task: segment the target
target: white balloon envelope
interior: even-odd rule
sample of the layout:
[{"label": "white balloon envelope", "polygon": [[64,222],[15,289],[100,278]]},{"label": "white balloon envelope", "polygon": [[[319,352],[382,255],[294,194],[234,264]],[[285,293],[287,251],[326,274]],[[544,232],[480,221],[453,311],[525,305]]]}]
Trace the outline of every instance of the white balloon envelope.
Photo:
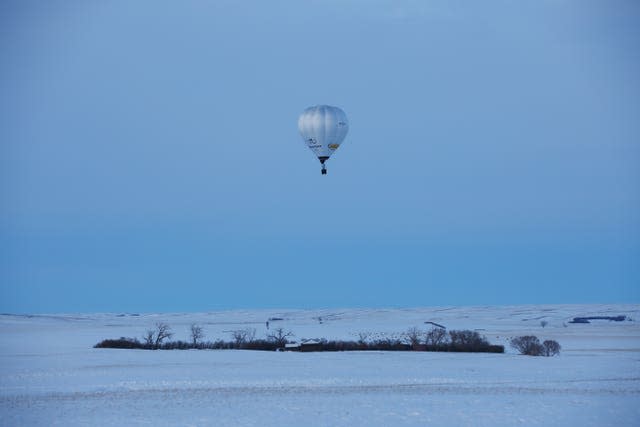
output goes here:
[{"label": "white balloon envelope", "polygon": [[322,165],[322,174],[326,174],[325,162],[339,147],[342,143],[348,131],[349,126],[346,114],[340,108],[326,105],[317,105],[304,110],[298,120],[298,129],[307,146],[311,149],[318,158]]}]

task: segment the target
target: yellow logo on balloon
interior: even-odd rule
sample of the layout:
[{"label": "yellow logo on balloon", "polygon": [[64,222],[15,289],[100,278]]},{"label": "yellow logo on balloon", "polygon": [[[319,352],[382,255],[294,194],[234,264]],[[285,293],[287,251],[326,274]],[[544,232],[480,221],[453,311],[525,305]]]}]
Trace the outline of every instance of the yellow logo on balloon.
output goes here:
[{"label": "yellow logo on balloon", "polygon": [[329,148],[333,150],[337,149],[339,146],[339,144],[329,144],[328,147]]}]

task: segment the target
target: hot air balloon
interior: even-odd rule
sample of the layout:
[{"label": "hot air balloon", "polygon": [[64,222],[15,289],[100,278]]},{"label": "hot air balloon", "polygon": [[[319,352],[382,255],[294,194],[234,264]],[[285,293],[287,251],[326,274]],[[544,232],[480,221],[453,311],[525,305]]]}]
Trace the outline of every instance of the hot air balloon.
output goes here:
[{"label": "hot air balloon", "polygon": [[305,109],[300,116],[298,120],[298,128],[300,133],[306,144],[318,158],[322,166],[321,174],[326,175],[325,162],[339,147],[343,141],[348,131],[349,126],[346,115],[340,108],[326,105],[319,105]]}]

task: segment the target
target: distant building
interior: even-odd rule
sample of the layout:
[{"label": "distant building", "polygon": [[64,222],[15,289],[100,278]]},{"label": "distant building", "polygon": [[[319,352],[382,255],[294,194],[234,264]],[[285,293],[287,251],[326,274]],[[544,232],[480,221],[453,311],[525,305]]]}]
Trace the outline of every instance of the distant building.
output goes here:
[{"label": "distant building", "polygon": [[319,340],[309,339],[310,340],[305,340],[299,343],[289,343],[285,344],[284,351],[290,351],[307,352],[320,351],[322,344]]}]

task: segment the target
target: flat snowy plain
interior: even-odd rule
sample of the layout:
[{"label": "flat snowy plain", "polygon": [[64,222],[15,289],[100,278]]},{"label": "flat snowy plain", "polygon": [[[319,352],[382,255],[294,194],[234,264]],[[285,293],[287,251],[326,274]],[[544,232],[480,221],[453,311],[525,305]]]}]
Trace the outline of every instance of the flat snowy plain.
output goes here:
[{"label": "flat snowy plain", "polygon": [[[408,309],[256,310],[177,314],[0,315],[0,426],[73,425],[360,426],[403,426],[407,425],[458,426],[640,426],[640,305],[550,305],[546,306],[446,307]],[[207,340],[230,339],[230,331],[255,327],[258,337],[264,337],[268,318],[282,318],[270,321],[270,328],[282,327],[293,332],[296,338],[357,339],[359,332],[394,335],[415,326],[428,331],[428,320],[453,329],[476,329],[493,343],[506,345],[507,354],[466,354],[411,352],[296,353],[225,350],[150,351],[91,348],[104,338],[140,337],[158,321],[169,323],[177,339],[188,340],[190,323],[203,325]],[[521,357],[508,347],[508,338],[527,334],[558,341],[563,347],[560,357]],[[574,316],[625,315],[632,319],[624,322],[595,321],[589,324],[568,324]]]}]

